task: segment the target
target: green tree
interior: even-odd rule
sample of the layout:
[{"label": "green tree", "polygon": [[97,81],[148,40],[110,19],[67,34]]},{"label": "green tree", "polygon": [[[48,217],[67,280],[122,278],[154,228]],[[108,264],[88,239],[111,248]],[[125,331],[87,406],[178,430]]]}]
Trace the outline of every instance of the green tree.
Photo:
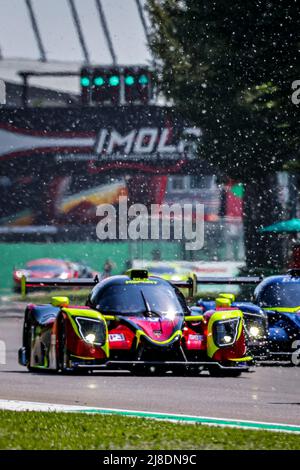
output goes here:
[{"label": "green tree", "polygon": [[213,171],[245,182],[245,237],[248,267],[264,267],[268,260],[273,264],[279,262],[278,251],[270,238],[259,235],[258,229],[276,220],[280,215],[280,208],[276,202],[275,185],[275,172],[281,170],[286,160],[299,160],[299,139],[297,131],[299,108],[291,102],[292,82],[299,78],[299,48],[298,21],[299,7],[295,0],[217,1],[205,0],[148,0],[148,6],[152,27],[152,49],[157,59],[159,84],[167,97],[173,100],[175,106],[181,113],[203,129],[203,138],[199,146],[199,156],[207,160]]}]

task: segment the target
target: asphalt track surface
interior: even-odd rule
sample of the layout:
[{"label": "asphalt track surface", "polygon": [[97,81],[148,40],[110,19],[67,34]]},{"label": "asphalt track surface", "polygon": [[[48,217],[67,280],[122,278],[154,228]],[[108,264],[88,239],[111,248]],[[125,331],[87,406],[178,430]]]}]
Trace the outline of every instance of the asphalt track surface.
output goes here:
[{"label": "asphalt track surface", "polygon": [[22,319],[20,315],[0,313],[0,339],[6,343],[6,365],[0,365],[0,399],[19,400],[134,410],[194,415],[221,418],[240,419],[300,425],[300,367],[257,367],[254,373],[244,374],[238,378],[213,378],[204,374],[198,377],[184,377],[171,375],[143,377],[134,376],[128,372],[112,371],[101,371],[85,376],[42,373],[30,373],[17,363],[17,350],[21,343]]}]

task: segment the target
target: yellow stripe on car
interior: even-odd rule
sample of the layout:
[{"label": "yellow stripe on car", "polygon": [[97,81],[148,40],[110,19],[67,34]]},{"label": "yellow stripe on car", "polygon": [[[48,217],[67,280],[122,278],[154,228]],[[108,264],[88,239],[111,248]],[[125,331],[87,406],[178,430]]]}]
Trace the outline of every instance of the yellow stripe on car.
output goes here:
[{"label": "yellow stripe on car", "polygon": [[295,313],[299,311],[300,311],[300,306],[296,306],[298,307],[269,307],[263,308],[263,310],[268,311],[270,310],[278,312]]},{"label": "yellow stripe on car", "polygon": [[230,361],[238,362],[251,361],[253,360],[253,357],[249,356],[245,356],[247,357],[239,358],[229,358]]}]

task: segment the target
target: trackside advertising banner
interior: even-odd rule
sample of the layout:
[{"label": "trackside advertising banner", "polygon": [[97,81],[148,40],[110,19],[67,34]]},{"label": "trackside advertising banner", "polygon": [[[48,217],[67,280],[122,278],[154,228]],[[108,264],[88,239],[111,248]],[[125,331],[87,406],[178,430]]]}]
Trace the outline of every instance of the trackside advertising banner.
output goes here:
[{"label": "trackside advertising banner", "polygon": [[195,158],[196,143],[201,137],[201,130],[188,124],[178,117],[172,108],[134,106],[136,107],[68,108],[33,108],[13,110],[1,110],[0,119],[0,161],[2,167],[14,165],[24,166],[30,162],[36,166],[54,164],[57,169],[73,169],[75,164],[82,163],[82,168],[86,168],[87,173],[105,171],[109,168],[143,169],[144,171],[163,166],[167,172],[175,172],[184,171],[184,166]]},{"label": "trackside advertising banner", "polygon": [[134,106],[130,107],[96,107],[0,109],[0,195],[2,202],[0,212],[0,226],[19,225],[69,224],[94,223],[95,206],[104,202],[114,203],[120,195],[128,195],[133,201],[162,203],[166,185],[166,175],[179,173],[185,174],[202,165],[196,155],[197,144],[201,138],[201,130],[180,118],[172,108]]}]

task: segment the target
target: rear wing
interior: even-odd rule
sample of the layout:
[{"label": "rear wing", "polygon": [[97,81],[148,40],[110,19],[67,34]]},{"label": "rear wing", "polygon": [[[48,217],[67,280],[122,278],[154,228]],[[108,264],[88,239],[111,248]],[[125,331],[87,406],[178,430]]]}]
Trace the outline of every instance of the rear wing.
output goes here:
[{"label": "rear wing", "polygon": [[42,288],[53,287],[62,287],[66,288],[73,287],[94,287],[99,281],[99,277],[95,275],[95,278],[76,278],[68,280],[63,280],[59,278],[54,278],[49,280],[34,278],[35,279],[28,278],[27,280],[26,276],[22,276],[21,281],[21,293],[22,297],[26,297],[27,288],[33,287],[38,288],[38,287]]},{"label": "rear wing", "polygon": [[217,284],[218,285],[222,285],[226,284],[233,285],[247,285],[251,284],[256,285],[260,283],[263,279],[263,277],[255,276],[230,277],[201,277],[197,278],[196,274],[194,274],[185,281],[170,281],[171,284],[179,288],[188,289],[190,297],[194,296],[197,292],[197,285],[208,284],[213,285]]},{"label": "rear wing", "polygon": [[[181,289],[188,289],[190,298],[197,293],[197,285],[208,284],[212,285],[217,284],[221,285],[226,284],[235,285],[258,284],[262,281],[262,277],[255,276],[233,277],[209,277],[197,278],[196,274],[192,274],[186,281],[168,281],[173,285]],[[42,288],[49,287],[62,287],[66,288],[73,287],[93,287],[101,280],[96,275],[94,279],[88,278],[80,278],[67,280],[63,280],[59,278],[54,278],[50,280],[38,279],[33,279],[22,276],[21,281],[21,293],[22,297],[26,297],[27,288],[34,287],[38,287]]]}]

